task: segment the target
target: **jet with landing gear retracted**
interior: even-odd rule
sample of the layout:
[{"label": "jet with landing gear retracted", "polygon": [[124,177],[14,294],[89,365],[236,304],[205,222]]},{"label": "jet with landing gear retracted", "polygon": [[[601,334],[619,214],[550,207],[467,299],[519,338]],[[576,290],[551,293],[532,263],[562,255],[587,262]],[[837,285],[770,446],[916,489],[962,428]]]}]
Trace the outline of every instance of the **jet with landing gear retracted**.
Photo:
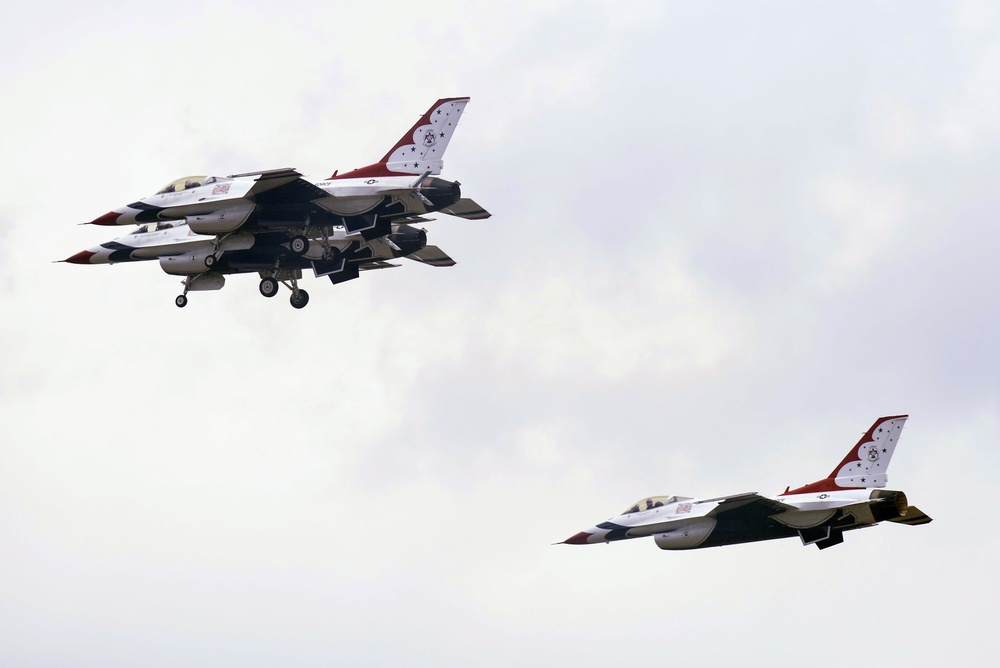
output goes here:
[{"label": "jet with landing gear retracted", "polygon": [[815,545],[821,550],[842,543],[844,531],[874,526],[881,521],[910,525],[927,524],[932,519],[908,502],[904,492],[883,489],[887,483],[887,470],[908,415],[880,417],[827,478],[774,496],[763,496],[754,492],[704,499],[681,496],[656,496],[642,498],[623,513],[569,538],[561,543],[577,545],[599,543],[652,536],[657,546],[664,550],[686,550],[792,537],[799,537],[804,545]]},{"label": "jet with landing gear retracted", "polygon": [[433,266],[451,266],[456,263],[436,246],[427,245],[426,231],[413,225],[430,221],[426,214],[437,212],[472,220],[487,219],[491,215],[474,201],[461,196],[460,182],[440,179],[444,152],[470,98],[439,99],[378,163],[324,179],[309,179],[293,169],[280,169],[225,176],[192,176],[175,180],[153,195],[100,216],[88,224],[108,226],[138,225],[128,234],[80,252],[63,261],[76,264],[96,264],[156,260],[165,273],[183,277],[183,293],[174,300],[177,307],[185,307],[189,291],[218,290],[225,286],[225,274],[258,273],[260,294],[273,298],[283,285],[290,289],[292,307],[304,308],[310,296],[298,284],[304,270],[311,269],[316,277],[327,277],[334,285],[358,277],[361,270],[398,267],[389,260],[402,257]]}]

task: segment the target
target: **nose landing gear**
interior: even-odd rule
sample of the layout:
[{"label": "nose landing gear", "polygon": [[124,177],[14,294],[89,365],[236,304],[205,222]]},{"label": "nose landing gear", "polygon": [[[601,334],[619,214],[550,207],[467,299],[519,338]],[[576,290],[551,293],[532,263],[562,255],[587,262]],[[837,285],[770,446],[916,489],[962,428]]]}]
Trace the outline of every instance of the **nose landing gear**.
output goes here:
[{"label": "nose landing gear", "polygon": [[188,301],[187,295],[189,291],[205,291],[218,290],[223,288],[225,284],[225,278],[222,274],[205,271],[201,273],[187,275],[182,282],[183,286],[183,293],[175,298],[175,305],[180,308],[186,307]]}]

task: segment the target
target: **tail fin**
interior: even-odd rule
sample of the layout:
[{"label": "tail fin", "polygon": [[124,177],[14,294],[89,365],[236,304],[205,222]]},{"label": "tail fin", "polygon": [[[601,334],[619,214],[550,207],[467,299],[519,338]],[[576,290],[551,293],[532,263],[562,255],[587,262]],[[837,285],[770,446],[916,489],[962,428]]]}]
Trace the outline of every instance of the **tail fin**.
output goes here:
[{"label": "tail fin", "polygon": [[908,415],[880,417],[827,478],[793,490],[786,489],[785,494],[798,494],[845,489],[872,488],[886,487],[887,479],[887,470]]},{"label": "tail fin", "polygon": [[342,174],[335,174],[330,179],[360,178],[378,176],[440,174],[443,166],[443,156],[466,105],[470,98],[466,97],[440,99],[431,106],[408,132],[404,134],[388,153],[377,163]]}]

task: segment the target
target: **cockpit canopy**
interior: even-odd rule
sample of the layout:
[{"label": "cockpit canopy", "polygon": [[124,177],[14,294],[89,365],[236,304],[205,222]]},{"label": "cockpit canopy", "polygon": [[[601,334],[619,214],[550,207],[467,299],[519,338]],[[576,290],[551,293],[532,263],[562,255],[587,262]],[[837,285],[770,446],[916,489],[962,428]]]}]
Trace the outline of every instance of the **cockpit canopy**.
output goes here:
[{"label": "cockpit canopy", "polygon": [[162,221],[160,222],[143,224],[139,226],[134,230],[129,234],[141,234],[173,228],[177,221]]},{"label": "cockpit canopy", "polygon": [[188,176],[172,181],[155,194],[162,194],[182,191],[188,189],[198,187],[204,185],[215,183],[221,180],[219,177],[211,176]]},{"label": "cockpit canopy", "polygon": [[693,497],[670,495],[672,496],[660,496],[644,497],[631,506],[621,514],[629,514],[664,506],[681,501],[693,499]]}]

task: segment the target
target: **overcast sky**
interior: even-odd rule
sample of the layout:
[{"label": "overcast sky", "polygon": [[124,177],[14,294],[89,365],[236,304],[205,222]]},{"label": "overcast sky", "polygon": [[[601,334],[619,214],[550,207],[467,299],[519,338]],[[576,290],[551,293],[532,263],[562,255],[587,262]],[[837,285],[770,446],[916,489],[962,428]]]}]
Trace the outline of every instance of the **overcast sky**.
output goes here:
[{"label": "overcast sky", "polygon": [[[521,3],[317,3],[289,2],[7,2],[0,17],[0,666],[719,665],[994,665],[999,539],[991,512],[1000,462],[1000,187],[1000,11],[993,2]],[[442,173],[494,214],[487,222],[437,216],[428,237],[459,262],[447,270],[410,263],[338,286],[304,278],[312,299],[304,311],[259,296],[255,276],[232,276],[223,291],[192,293],[187,309],[173,307],[180,283],[153,263],[87,267],[51,263],[116,236],[116,230],[80,224],[188,174],[227,174],[288,166],[317,177],[377,161],[434,99],[471,96]],[[850,532],[841,546],[821,552],[794,539],[682,552],[661,552],[650,539],[583,547],[552,544],[620,512],[642,495],[777,492],[825,477],[877,416],[910,413],[889,477],[934,523]]]}]

